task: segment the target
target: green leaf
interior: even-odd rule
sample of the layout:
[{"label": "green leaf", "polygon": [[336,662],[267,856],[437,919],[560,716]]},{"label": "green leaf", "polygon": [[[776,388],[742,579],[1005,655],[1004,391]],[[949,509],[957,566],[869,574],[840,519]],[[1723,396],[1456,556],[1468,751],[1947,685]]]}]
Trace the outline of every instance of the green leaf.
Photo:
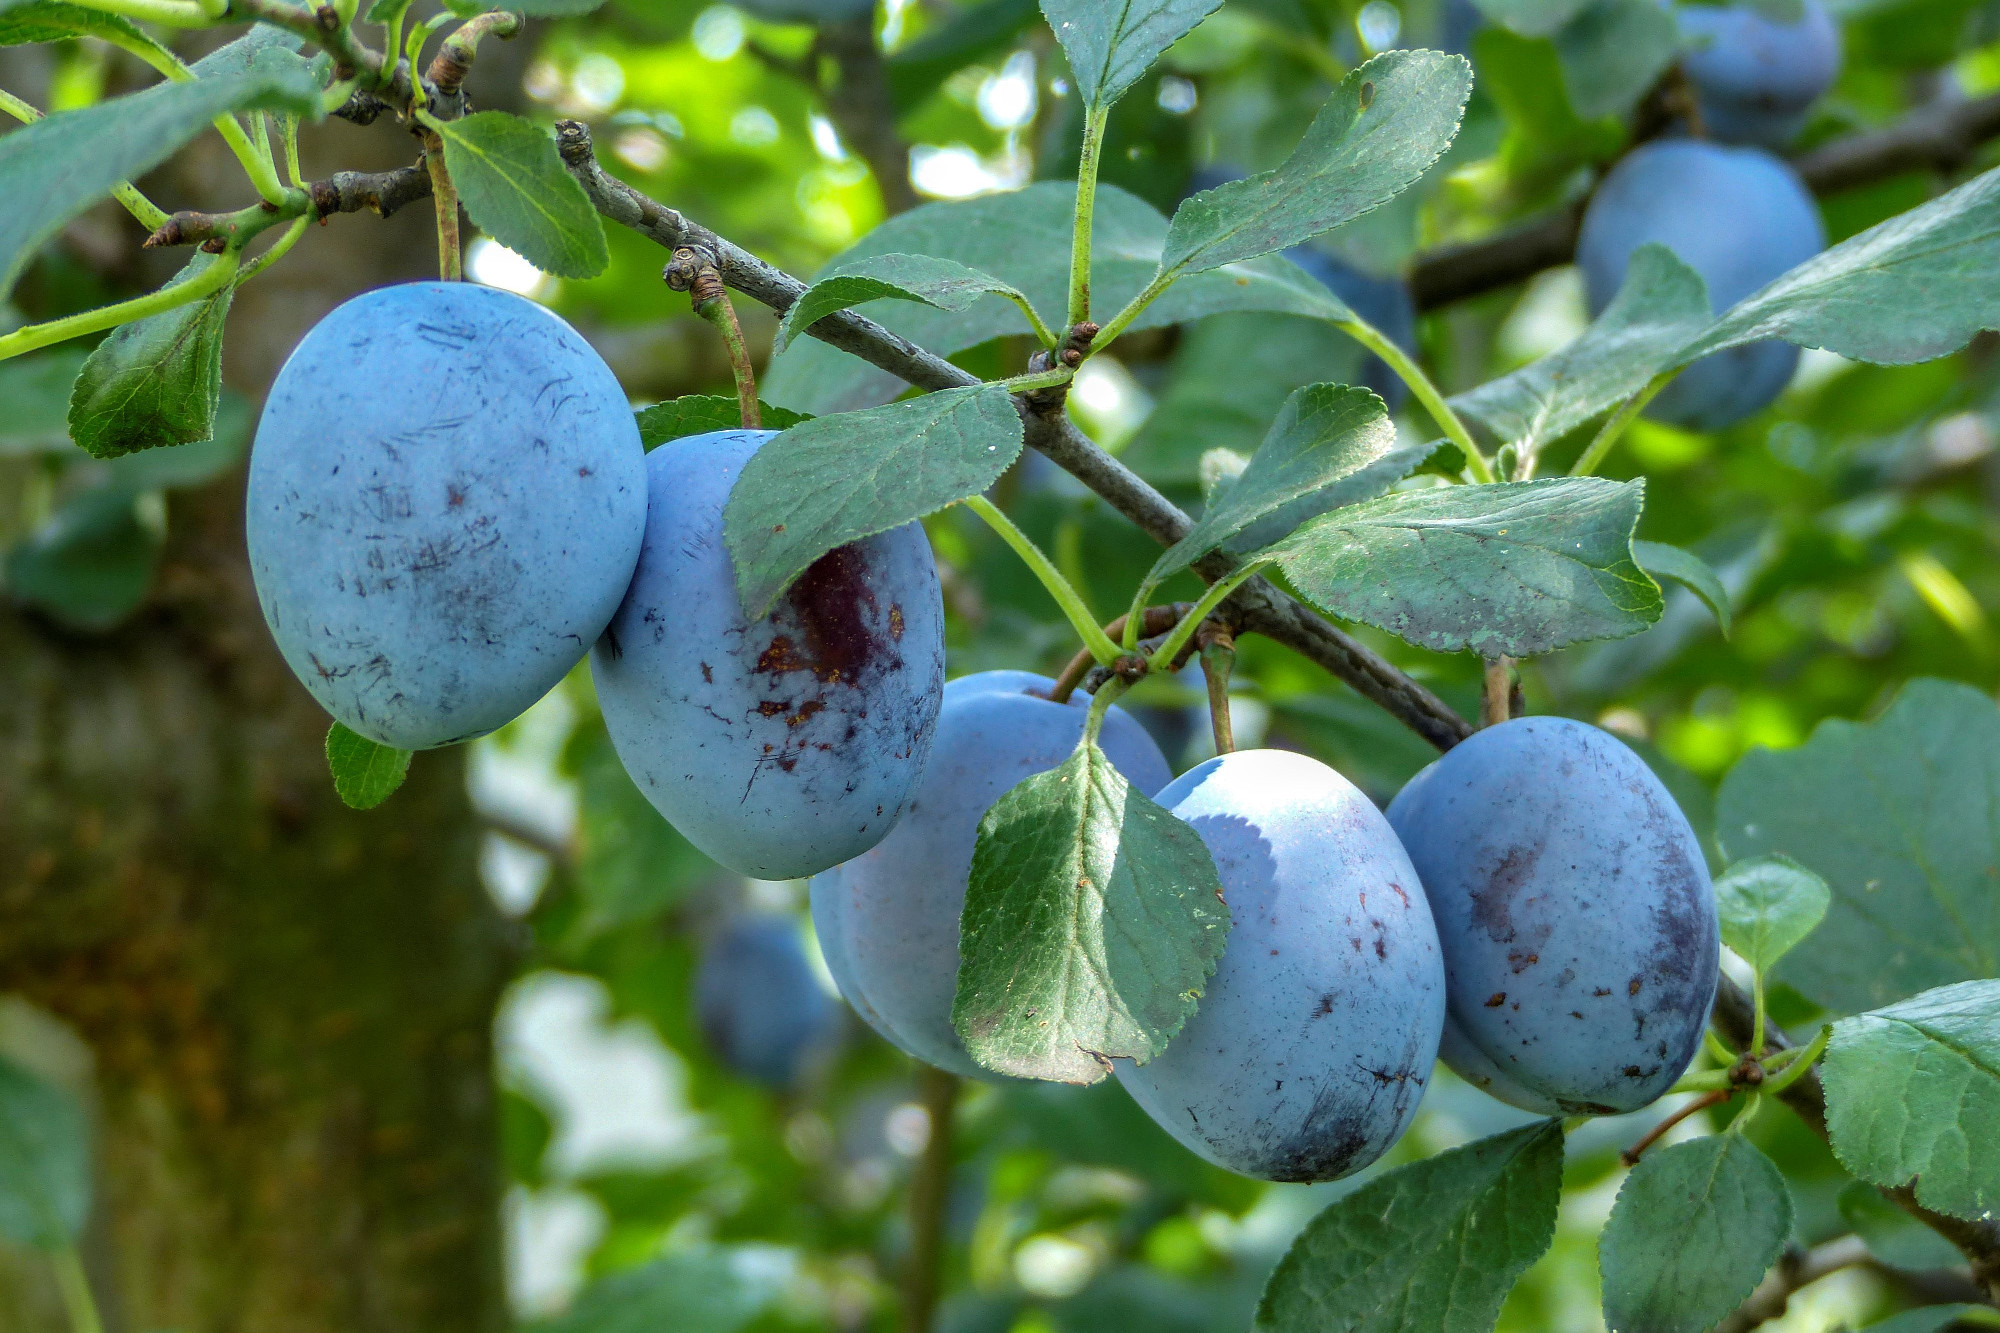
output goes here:
[{"label": "green leaf", "polygon": [[[648,451],[674,439],[742,428],[739,401],[734,395],[689,395],[655,404],[636,413],[642,445]],[[812,417],[760,402],[763,428],[783,431]]]},{"label": "green leaf", "polygon": [[1594,0],[1555,34],[1554,43],[1572,106],[1586,120],[1625,113],[1637,104],[1679,54],[1679,29],[1670,9],[1652,0]]},{"label": "green leaf", "polygon": [[1738,861],[1714,882],[1723,943],[1761,974],[1768,974],[1776,962],[1813,932],[1826,915],[1831,892],[1823,879],[1787,856],[1773,855]]},{"label": "green leaf", "polygon": [[943,85],[957,71],[1010,48],[1019,32],[1038,15],[1036,0],[989,0],[957,9],[932,21],[935,26],[889,55],[884,62],[895,107],[899,115],[915,108]]},{"label": "green leaf", "polygon": [[750,1278],[719,1249],[674,1252],[639,1267],[598,1279],[584,1290],[565,1314],[528,1325],[530,1333],[663,1333],[736,1333],[760,1313],[778,1294],[769,1284]]},{"label": "green leaf", "polygon": [[574,764],[580,787],[576,884],[583,906],[577,933],[585,939],[619,926],[655,918],[685,896],[701,880],[716,873],[716,867],[662,817],[627,774],[602,728],[592,728],[588,739],[573,743]]},{"label": "green leaf", "polygon": [[1475,7],[1488,18],[1514,32],[1527,36],[1551,36],[1590,4],[1593,0],[1473,0]]},{"label": "green leaf", "polygon": [[1563,1167],[1561,1122],[1547,1119],[1388,1172],[1333,1204],[1305,1227],[1269,1278],[1257,1313],[1256,1329],[1285,1333],[1489,1333],[1512,1284],[1546,1251],[1553,1240]]},{"label": "green leaf", "polygon": [[152,503],[154,521],[143,521],[141,497],[122,485],[93,486],[61,506],[42,526],[7,553],[4,568],[6,586],[13,597],[68,628],[96,633],[111,629],[138,607],[148,592],[164,539],[163,525],[157,521],[157,498]]},{"label": "green leaf", "polygon": [[952,260],[928,255],[889,254],[866,258],[821,277],[792,306],[781,320],[774,342],[774,355],[782,352],[792,340],[826,315],[879,298],[917,302],[945,311],[962,311],[986,294],[1021,301],[1027,300],[1008,283]]},{"label": "green leaf", "polygon": [[86,356],[81,349],[66,347],[0,362],[0,403],[6,404],[6,411],[0,414],[0,458],[67,452],[70,447],[66,415],[69,395]]},{"label": "green leaf", "polygon": [[1626,1177],[1599,1242],[1605,1317],[1611,1333],[1705,1333],[1738,1307],[1758,1285],[1791,1238],[1794,1202],[1777,1166],[1741,1134],[1726,1133],[1650,1150]]},{"label": "green leaf", "polygon": [[1937,358],[1960,349],[1978,332],[2000,326],[2000,229],[1992,221],[2000,205],[2000,170],[1991,171],[1920,207],[1898,215],[1825,251],[1731,308],[1709,331],[1684,349],[1677,360],[1686,364],[1714,351],[1773,337],[1876,364],[1907,364]]},{"label": "green leaf", "polygon": [[1087,107],[1103,107],[1117,101],[1170,47],[1220,6],[1223,0],[1042,0],[1041,8],[1066,55],[1079,93]]},{"label": "green leaf", "polygon": [[52,1250],[75,1242],[90,1212],[92,1185],[90,1131],[84,1112],[68,1094],[7,1059],[0,1056],[0,1237]]},{"label": "green leaf", "polygon": [[1916,1271],[1955,1267],[1965,1261],[1955,1246],[1885,1197],[1877,1188],[1863,1182],[1853,1182],[1840,1192],[1837,1204],[1842,1219],[1860,1236],[1875,1259],[1893,1267]]},{"label": "green leaf", "polygon": [[231,74],[241,74],[260,68],[286,68],[307,69],[310,63],[297,55],[302,40],[286,30],[260,22],[254,24],[243,34],[195,62],[191,68],[198,78],[210,78]]},{"label": "green leaf", "polygon": [[[1075,185],[1046,181],[1014,192],[919,207],[888,220],[830,263],[827,272],[850,268],[862,260],[895,252],[947,258],[1007,282],[1040,310],[1064,310],[1066,303]],[[1351,313],[1325,286],[1282,256],[1274,256],[1183,278],[1139,315],[1132,330],[1162,327],[1225,310],[1253,310],[1331,320],[1349,319]],[[791,408],[822,413],[888,402],[904,390],[903,380],[815,339],[798,339],[773,362],[762,383],[764,395]],[[1156,276],[1168,223],[1150,204],[1114,186],[1101,184],[1093,233],[1093,295],[1101,313],[1124,305]],[[1031,332],[1021,309],[1002,297],[987,295],[959,312],[899,302],[869,313],[891,330],[943,356],[1001,337]]]},{"label": "green leaf", "polygon": [[58,41],[81,36],[90,36],[108,40],[145,41],[144,35],[133,23],[122,17],[58,0],[37,0],[0,10],[0,47]]},{"label": "green leaf", "polygon": [[1713,321],[1703,280],[1663,245],[1647,244],[1633,254],[1624,284],[1611,304],[1571,345],[1453,399],[1453,407],[1487,425],[1503,443],[1513,443],[1522,456],[1530,456],[1593,418],[1632,397],[1675,358],[1675,353]]},{"label": "green leaf", "polygon": [[1447,652],[1469,649],[1485,657],[1529,657],[1579,641],[1629,636],[1659,618],[1663,604],[1658,588],[1630,557],[1630,536],[1643,503],[1643,481],[1619,483],[1592,478],[1565,478],[1479,486],[1451,486],[1395,493],[1324,515],[1258,555],[1275,560],[1300,592],[1330,614],[1378,626],[1420,646]]},{"label": "green leaf", "polygon": [[551,137],[536,125],[506,112],[486,111],[432,126],[443,141],[446,163],[469,217],[490,237],[513,250],[547,273],[570,278],[590,278],[603,271],[609,261],[608,247],[602,224],[584,191],[564,167]]},{"label": "green leaf", "polygon": [[297,68],[259,66],[254,69],[183,82],[164,82],[137,93],[76,110],[59,112],[0,137],[0,194],[9,204],[0,214],[0,296],[8,292],[29,260],[62,226],[109,193],[118,182],[143,176],[222,113],[252,109],[283,110],[317,119],[320,115],[319,92],[312,79]]},{"label": "green leaf", "polygon": [[[220,400],[223,332],[234,289],[232,284],[200,300],[115,328],[89,355],[75,384],[69,405],[69,431],[76,444],[95,457],[108,459],[152,448],[197,442],[211,437]],[[199,253],[167,286],[189,281],[218,259]]]},{"label": "green leaf", "polygon": [[328,733],[325,745],[327,761],[336,791],[343,803],[356,810],[368,810],[380,805],[401,786],[407,775],[413,752],[379,744],[352,731],[339,722],[333,722]]},{"label": "green leaf", "polygon": [[187,489],[200,486],[236,468],[247,453],[256,415],[252,406],[242,395],[223,389],[210,437],[166,450],[148,450],[116,458],[108,464],[109,482],[134,495],[151,490]]},{"label": "green leaf", "polygon": [[1001,797],[981,820],[961,922],[961,958],[952,1021],[967,1049],[983,1066],[1018,1077],[1090,1084],[1104,1078],[1114,1057],[1149,1062],[1184,1025],[1221,954],[1230,922],[1213,860],[1196,831],[1130,785],[1091,739],[1057,768],[1028,778]]},{"label": "green leaf", "polygon": [[364,16],[366,22],[385,25],[390,24],[409,9],[414,0],[372,0]]},{"label": "green leaf", "polygon": [[1843,1165],[1862,1179],[1887,1188],[1914,1182],[1917,1201],[1934,1211],[1969,1219],[1989,1218],[2000,1203],[2000,981],[1980,980],[1942,987],[1890,1006],[1838,1021],[1821,1071],[1827,1094],[1827,1125],[1833,1148]]},{"label": "green leaf", "polygon": [[1235,482],[1209,505],[1190,533],[1159,557],[1148,578],[1159,581],[1246,532],[1268,532],[1268,539],[1242,543],[1251,550],[1269,546],[1307,519],[1337,507],[1378,496],[1406,476],[1422,459],[1396,447],[1397,435],[1381,399],[1367,389],[1319,383],[1297,390],[1286,400],[1265,439]]},{"label": "green leaf", "polygon": [[[602,7],[606,0],[519,0],[507,7],[527,18],[552,18],[575,17],[589,14]],[[484,5],[475,5],[474,9],[481,9]]]},{"label": "green leaf", "polygon": [[1704,603],[1716,619],[1726,638],[1731,628],[1731,607],[1727,590],[1715,570],[1699,557],[1680,548],[1661,543],[1635,540],[1632,544],[1633,557],[1640,567],[1657,580],[1670,579],[1686,588]]},{"label": "green leaf", "polygon": [[938,392],[888,406],[809,420],[764,444],[744,467],[725,508],[725,533],[743,606],[752,619],[762,618],[792,580],[828,551],[914,520],[986,489],[1014,461],[1021,449],[1024,429],[1010,393],[992,384]]},{"label": "green leaf", "polygon": [[1805,745],[1785,752],[1753,751],[1742,760],[1721,786],[1717,835],[1732,859],[1775,853],[1786,854],[1825,878],[1833,895],[1827,918],[1782,964],[1777,976],[1837,1014],[1872,1009],[1951,982],[2000,976],[2000,913],[1994,912],[1994,866],[2000,862],[2000,719],[1994,700],[1963,684],[1920,679],[1908,684],[1879,720],[1864,725],[1838,720],[1824,722]]},{"label": "green leaf", "polygon": [[1289,159],[1277,169],[1207,190],[1184,201],[1171,220],[1160,271],[1196,273],[1278,252],[1367,213],[1414,184],[1442,156],[1456,134],[1472,84],[1471,66],[1461,57],[1430,51],[1391,51],[1375,57],[1347,75],[1315,119]]},{"label": "green leaf", "polygon": [[1866,1327],[1862,1333],[1934,1333],[1959,1324],[2000,1329],[2000,1313],[1989,1306],[1961,1305],[1924,1307],[1908,1310]]}]

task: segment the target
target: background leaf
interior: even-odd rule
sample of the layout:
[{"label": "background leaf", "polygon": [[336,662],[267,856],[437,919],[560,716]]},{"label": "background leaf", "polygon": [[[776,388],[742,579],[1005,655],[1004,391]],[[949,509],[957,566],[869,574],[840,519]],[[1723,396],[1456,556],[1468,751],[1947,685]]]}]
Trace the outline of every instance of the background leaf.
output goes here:
[{"label": "background leaf", "polygon": [[[235,289],[232,284],[199,300],[114,329],[88,356],[74,385],[68,415],[70,433],[75,443],[93,456],[107,459],[151,448],[192,443],[212,437],[221,396],[221,360],[224,325]],[[215,256],[199,253],[168,286],[188,281],[217,260]]]},{"label": "background leaf", "polygon": [[579,781],[581,795],[576,880],[583,907],[576,927],[581,939],[634,922],[651,920],[682,899],[691,886],[721,872],[664,819],[628,776],[602,727],[591,727],[570,743],[570,760]]},{"label": "background leaf", "polygon": [[695,1250],[672,1253],[644,1265],[600,1279],[590,1285],[563,1315],[528,1325],[533,1333],[657,1333],[668,1328],[677,1333],[735,1333],[756,1317],[775,1295],[768,1285],[746,1277],[721,1253]]},{"label": "background leaf", "polygon": [[1679,55],[1679,29],[1671,10],[1652,0],[1594,0],[1556,33],[1553,39],[1569,96],[1577,114],[1588,120],[1623,114],[1633,108]]},{"label": "background leaf", "polygon": [[67,423],[68,400],[86,354],[72,345],[0,362],[0,399],[8,408],[0,417],[0,458],[66,452],[71,448]]},{"label": "background leaf", "polygon": [[2000,913],[1994,912],[1993,867],[2000,862],[2000,835],[1991,813],[2000,807],[2000,708],[1979,691],[1961,684],[1921,679],[1908,684],[1879,720],[1865,725],[1829,719],[1804,746],[1784,752],[1755,751],[1742,760],[1723,783],[1718,808],[1718,837],[1732,859],[1780,852],[1823,876],[1833,895],[1827,918],[1779,967],[1778,977],[1839,1014],[1871,1009],[1952,982],[2000,975]]},{"label": "background leaf", "polygon": [[1918,1200],[1930,1209],[1963,1218],[1988,1218],[2000,1203],[2000,981],[1973,981],[1940,988],[1890,1006],[1838,1021],[1821,1071],[1827,1093],[1827,1123],[1834,1149],[1843,1165],[1863,1179],[1884,1187],[1914,1183]]},{"label": "background leaf", "polygon": [[1445,652],[1469,649],[1485,657],[1538,655],[1573,642],[1630,635],[1660,617],[1660,590],[1630,557],[1630,536],[1643,502],[1643,483],[1565,478],[1479,486],[1451,486],[1395,493],[1322,516],[1258,555],[1274,560],[1303,595],[1331,614],[1377,626],[1422,646]]},{"label": "background leaf", "polygon": [[1861,1237],[1874,1258],[1890,1266],[1915,1271],[1955,1267],[1964,1261],[1963,1255],[1948,1241],[1889,1200],[1876,1187],[1859,1181],[1850,1183],[1839,1195],[1838,1207],[1842,1220]]},{"label": "background leaf", "polygon": [[763,616],[791,581],[828,551],[917,519],[991,486],[1020,453],[1024,429],[1010,393],[994,385],[941,391],[889,406],[805,421],[765,444],[747,461],[725,508],[725,534],[744,607],[754,619]]},{"label": "background leaf", "polygon": [[780,322],[774,343],[774,355],[782,352],[791,341],[818,320],[841,309],[879,299],[913,301],[947,311],[961,311],[985,294],[1024,299],[1010,284],[952,260],[927,255],[887,254],[862,259],[819,278],[791,307]]},{"label": "background leaf", "polygon": [[1727,590],[1717,572],[1698,556],[1674,546],[1661,543],[1635,540],[1631,545],[1633,558],[1640,567],[1657,580],[1670,579],[1694,593],[1715,617],[1724,635],[1728,635],[1732,621],[1731,604]]},{"label": "background leaf", "polygon": [[165,537],[160,522],[141,519],[141,495],[121,486],[92,487],[60,506],[50,518],[8,552],[3,570],[10,595],[70,629],[101,633],[116,626],[141,604],[149,590]]},{"label": "background leaf", "polygon": [[336,791],[343,803],[356,810],[368,810],[380,805],[401,786],[407,775],[413,752],[382,745],[352,731],[339,722],[333,722],[326,737],[326,757]]},{"label": "background leaf", "polygon": [[1474,5],[1483,14],[1512,31],[1529,36],[1550,36],[1591,4],[1591,0],[1473,0]]},{"label": "background leaf", "polygon": [[521,117],[490,110],[434,126],[444,145],[446,162],[468,215],[484,232],[547,273],[573,278],[590,278],[603,271],[610,257],[601,221],[580,186],[563,165],[549,134]]},{"label": "background leaf", "polygon": [[90,1130],[83,1111],[68,1094],[6,1058],[0,1056],[0,1237],[51,1249],[73,1243],[83,1229],[90,1210],[92,1192]]},{"label": "background leaf", "polygon": [[1778,1167],[1744,1136],[1727,1132],[1650,1150],[1627,1176],[1599,1242],[1606,1322],[1613,1333],[1705,1333],[1736,1308],[1759,1284],[1792,1235],[1792,1196]]},{"label": "background leaf", "polygon": [[1544,1120],[1388,1172],[1335,1203],[1306,1226],[1272,1274],[1259,1305],[1256,1328],[1277,1333],[1490,1333],[1504,1298],[1515,1282],[1549,1247],[1554,1235],[1563,1164],[1563,1137],[1559,1121]]},{"label": "background leaf", "polygon": [[[688,395],[652,405],[635,414],[642,444],[647,451],[674,439],[742,428],[738,399],[732,395]],[[783,430],[812,418],[805,415],[759,402],[764,429]]]},{"label": "background leaf", "polygon": [[1185,1024],[1224,947],[1229,921],[1213,860],[1196,832],[1129,784],[1092,740],[1057,768],[1028,778],[1000,798],[981,821],[961,923],[961,959],[952,1021],[967,1049],[985,1067],[1022,1077],[1084,1084],[1104,1079],[1113,1058],[1150,1061]]},{"label": "background leaf", "polygon": [[1094,108],[1117,101],[1173,44],[1219,7],[1223,0],[1042,0],[1042,10],[1064,51],[1083,102]]},{"label": "background leaf", "polygon": [[1714,882],[1723,942],[1760,973],[1765,973],[1819,925],[1826,913],[1831,894],[1824,880],[1789,857],[1772,855],[1737,862]]}]

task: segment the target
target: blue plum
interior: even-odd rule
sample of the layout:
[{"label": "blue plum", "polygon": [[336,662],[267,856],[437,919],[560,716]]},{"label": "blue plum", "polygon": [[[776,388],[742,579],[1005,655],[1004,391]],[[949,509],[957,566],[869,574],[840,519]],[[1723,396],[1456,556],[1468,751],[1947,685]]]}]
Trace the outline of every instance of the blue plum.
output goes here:
[{"label": "blue plum", "polygon": [[[1827,240],[1815,199],[1790,167],[1763,150],[1676,139],[1652,141],[1629,154],[1606,176],[1585,212],[1577,252],[1592,313],[1600,313],[1617,294],[1633,252],[1648,242],[1663,243],[1705,280],[1713,309],[1723,311],[1820,252]],[[1711,355],[1689,366],[1649,407],[1648,415],[1677,426],[1707,430],[1722,429],[1770,405],[1787,386],[1798,363],[1799,349],[1781,341],[1762,341]]]},{"label": "blue plum", "polygon": [[759,623],[745,619],[723,533],[723,507],[746,461],[776,432],[728,431],[670,441],[646,456],[649,496],[644,545],[629,591],[590,660],[610,738],[627,770],[655,807],[701,851],[731,869],[765,879],[806,878],[880,842],[904,809],[931,745],[944,681],[943,607],[936,568],[922,527],[912,523],[837,549],[809,567]]},{"label": "blue plum", "polygon": [[1841,67],[1842,47],[1840,28],[1818,0],[1804,0],[1802,17],[1795,23],[1778,22],[1746,6],[1689,5],[1678,8],[1677,19],[1687,49],[1681,63],[1697,93],[1705,133],[1714,140],[1780,149],[1788,145],[1804,126],[1814,102],[1831,87]]},{"label": "blue plum", "polygon": [[[965,1053],[950,1020],[957,978],[959,926],[980,821],[994,802],[1025,778],[1056,767],[1072,753],[1082,733],[1089,699],[1081,694],[1060,705],[1044,697],[1054,681],[1023,671],[995,671],[959,678],[946,685],[934,744],[919,791],[895,829],[870,851],[812,880],[813,916],[837,983],[858,1012],[896,1046],[919,1060],[969,1077],[993,1077]],[[1099,740],[1108,757],[1137,788],[1150,794],[1169,782],[1172,771],[1138,721],[1114,706],[1108,713]]]},{"label": "blue plum", "polygon": [[1409,1127],[1434,1068],[1447,999],[1439,941],[1417,872],[1382,814],[1355,786],[1317,760],[1285,750],[1251,750],[1212,758],[1171,783],[1155,798],[1197,831],[1216,860],[1233,924],[1223,956],[1197,1011],[1163,1053],[1144,1066],[1117,1061],[1117,1076],[1138,1103],[1169,1133],[1207,1160],[1242,1174],[1278,1181],[1330,1181],[1377,1160]]},{"label": "blue plum", "polygon": [[1482,730],[1424,770],[1395,798],[1388,813],[1426,886],[1444,954],[1450,1000],[1442,1056],[1457,1073],[1512,1105],[1548,1114],[1612,1114],[1641,1108],[1672,1087],[1698,1050],[1717,986],[1720,947],[1713,891],[1698,838],[1658,778],[1630,748],[1600,729],[1566,719],[1534,716]]},{"label": "blue plum", "polygon": [[318,702],[345,726],[382,744],[414,750],[486,734],[516,717],[560,681],[604,629],[631,579],[645,522],[644,454],[626,397],[608,367],[562,319],[518,295],[470,284],[426,282],[377,289],[344,303],[319,322],[292,353],[272,386],[257,429],[248,482],[246,526],[251,568],[263,614],[286,662]]},{"label": "blue plum", "polygon": [[704,946],[693,982],[696,1020],[705,1043],[722,1062],[741,1075],[780,1089],[795,1084],[817,1054],[830,1048],[839,1033],[838,1009],[819,981],[803,947],[798,925],[789,915],[745,914],[731,917]]}]

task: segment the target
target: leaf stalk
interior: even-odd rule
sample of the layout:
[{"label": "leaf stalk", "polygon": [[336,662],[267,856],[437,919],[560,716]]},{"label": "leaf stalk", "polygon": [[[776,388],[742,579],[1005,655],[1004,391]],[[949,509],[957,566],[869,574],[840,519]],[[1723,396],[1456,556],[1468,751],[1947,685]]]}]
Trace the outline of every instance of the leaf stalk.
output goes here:
[{"label": "leaf stalk", "polygon": [[982,495],[972,495],[962,501],[1007,543],[1043,584],[1099,664],[1108,666],[1122,655],[1120,647],[1100,627],[1074,588],[1036,544],[1000,510]]}]

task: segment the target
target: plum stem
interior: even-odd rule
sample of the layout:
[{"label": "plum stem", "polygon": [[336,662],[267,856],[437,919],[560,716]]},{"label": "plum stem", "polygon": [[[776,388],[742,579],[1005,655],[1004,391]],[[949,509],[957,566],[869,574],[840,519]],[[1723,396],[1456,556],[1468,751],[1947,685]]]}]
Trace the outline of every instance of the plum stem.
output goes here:
[{"label": "plum stem", "polygon": [[946,1216],[953,1156],[953,1122],[961,1081],[949,1073],[920,1063],[917,1072],[918,1092],[930,1123],[930,1134],[911,1178],[908,1194],[909,1249],[902,1282],[901,1333],[930,1333],[940,1292]]},{"label": "plum stem", "polygon": [[1735,1094],[1733,1087],[1710,1092],[1689,1102],[1668,1116],[1650,1130],[1631,1148],[1621,1154],[1621,1159],[1627,1167],[1636,1166],[1642,1155],[1662,1137],[1680,1123],[1700,1112],[1726,1101]]},{"label": "plum stem", "polygon": [[1102,144],[1108,124],[1109,105],[1090,108],[1086,118],[1079,162],[1074,221],[1067,323],[1073,326],[1089,321],[1091,301],[1092,238],[1095,197]]},{"label": "plum stem", "polygon": [[1181,619],[1176,627],[1148,659],[1149,670],[1170,671],[1181,650],[1210,614],[1241,585],[1270,567],[1270,561],[1250,563],[1216,581]]},{"label": "plum stem", "polygon": [[972,495],[962,502],[992,528],[1023,561],[1042,583],[1068,619],[1094,658],[1101,664],[1108,665],[1122,655],[1119,647],[1100,627],[1076,590],[1047,557],[1001,510],[982,495]]},{"label": "plum stem", "polygon": [[1208,703],[1215,748],[1218,755],[1232,753],[1235,749],[1229,690],[1235,658],[1234,638],[1228,629],[1220,626],[1204,626],[1198,633],[1198,637],[1206,640],[1201,646],[1201,662],[1207,689]]},{"label": "plum stem", "polygon": [[[1056,680],[1049,693],[1050,700],[1065,704],[1098,660],[1087,648],[1075,654]],[[1145,637],[1166,633],[1189,611],[1191,603],[1175,603],[1145,609],[1142,617],[1143,633]],[[1120,616],[1103,628],[1106,638],[1119,640],[1127,625],[1129,614]]]},{"label": "plum stem", "polygon": [[717,328],[725,345],[737,393],[741,424],[745,430],[762,429],[761,411],[753,367],[735,310],[713,256],[695,247],[677,247],[662,276],[671,290],[689,292],[694,312]]},{"label": "plum stem", "polygon": [[1512,659],[1502,656],[1487,660],[1484,670],[1480,725],[1482,729],[1507,722],[1512,714],[1513,670]]},{"label": "plum stem", "polygon": [[462,281],[462,256],[459,217],[459,197],[445,162],[442,140],[435,130],[427,130],[424,137],[426,167],[431,179],[437,222],[440,278],[446,281]]}]

